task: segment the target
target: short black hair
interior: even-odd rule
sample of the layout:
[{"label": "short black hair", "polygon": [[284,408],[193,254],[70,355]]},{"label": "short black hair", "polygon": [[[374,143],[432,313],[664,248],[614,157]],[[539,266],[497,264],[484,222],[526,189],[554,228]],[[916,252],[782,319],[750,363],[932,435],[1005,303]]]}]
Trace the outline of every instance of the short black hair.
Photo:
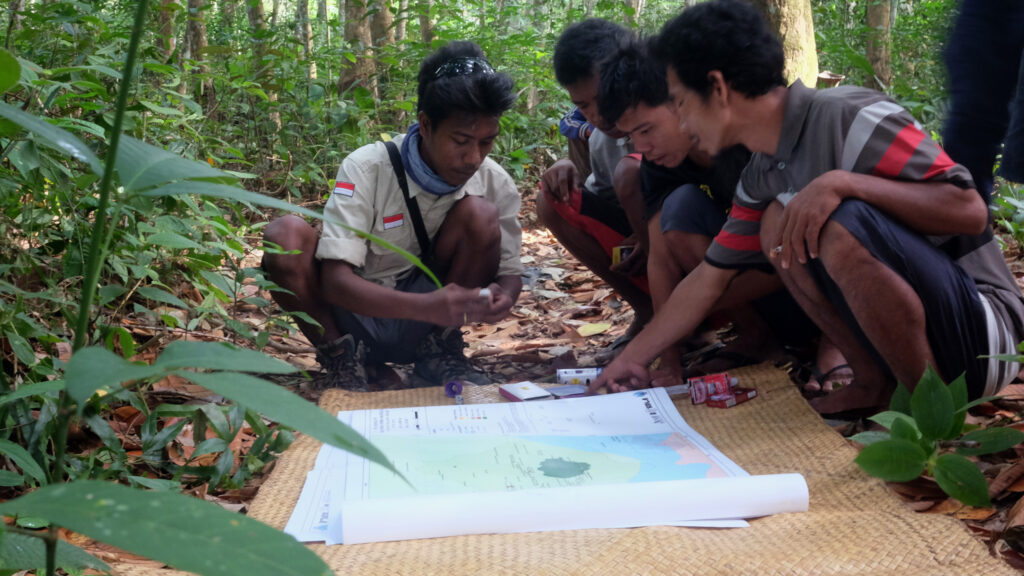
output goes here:
[{"label": "short black hair", "polygon": [[[434,125],[438,125],[454,113],[460,112],[499,117],[515,103],[514,83],[508,75],[493,71],[487,63],[482,49],[471,41],[454,41],[442,47],[423,60],[418,75],[418,111],[424,112]],[[464,62],[470,64],[453,73],[442,72],[442,65]]]},{"label": "short black hair", "polygon": [[601,67],[597,103],[602,117],[610,124],[616,123],[626,111],[642,103],[647,106],[654,107],[667,103],[669,99],[665,64],[654,58],[651,52],[651,39],[632,38],[628,41],[604,62]]},{"label": "short black hair", "polygon": [[596,18],[590,18],[569,26],[561,34],[556,44],[553,57],[553,63],[556,79],[562,86],[568,86],[581,80],[588,79],[599,73],[599,67],[603,59],[614,52],[622,42],[633,35],[627,28],[607,20]]},{"label": "short black hair", "polygon": [[710,94],[709,72],[719,70],[731,88],[748,97],[762,96],[777,86],[787,86],[783,75],[784,61],[782,45],[759,11],[745,0],[711,0],[689,8],[665,24],[659,33],[655,48],[657,58],[673,68],[682,83],[705,98]]}]

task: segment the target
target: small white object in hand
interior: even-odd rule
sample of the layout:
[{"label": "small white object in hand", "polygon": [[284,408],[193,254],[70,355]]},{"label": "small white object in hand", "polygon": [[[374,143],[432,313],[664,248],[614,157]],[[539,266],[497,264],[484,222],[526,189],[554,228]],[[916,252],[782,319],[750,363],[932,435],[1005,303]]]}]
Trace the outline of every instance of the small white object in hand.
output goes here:
[{"label": "small white object in hand", "polygon": [[480,289],[479,294],[480,297],[489,298],[491,297],[491,292],[488,287],[487,289],[486,287]]},{"label": "small white object in hand", "polygon": [[782,253],[783,249],[783,247],[781,244],[773,249],[773,253],[777,255]]}]

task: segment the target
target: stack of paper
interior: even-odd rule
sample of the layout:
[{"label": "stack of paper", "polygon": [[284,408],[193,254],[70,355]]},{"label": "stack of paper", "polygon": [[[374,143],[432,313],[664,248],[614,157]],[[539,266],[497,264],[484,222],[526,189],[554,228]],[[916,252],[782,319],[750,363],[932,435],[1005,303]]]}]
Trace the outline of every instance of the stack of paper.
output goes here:
[{"label": "stack of paper", "polygon": [[320,452],[285,531],[302,541],[357,543],[470,534],[667,525],[735,526],[735,519],[807,510],[807,485],[799,474],[750,476],[686,424],[663,388],[589,397],[546,401],[364,410],[339,413],[339,418],[377,445],[409,482],[360,457],[326,446]]}]

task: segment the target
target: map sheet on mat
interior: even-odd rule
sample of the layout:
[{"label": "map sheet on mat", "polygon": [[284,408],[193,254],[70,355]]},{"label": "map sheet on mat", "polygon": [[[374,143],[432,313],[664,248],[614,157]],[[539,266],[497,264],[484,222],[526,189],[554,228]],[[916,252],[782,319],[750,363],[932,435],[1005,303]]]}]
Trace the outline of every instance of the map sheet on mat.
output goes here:
[{"label": "map sheet on mat", "polygon": [[409,481],[360,457],[326,445],[320,451],[285,531],[302,541],[324,541],[329,544],[397,540],[462,534],[640,526],[656,524],[683,524],[694,521],[719,521],[721,526],[736,525],[726,520],[806,510],[808,497],[803,477],[793,474],[750,476],[686,424],[663,388],[561,400],[346,411],[337,416],[377,446]]}]

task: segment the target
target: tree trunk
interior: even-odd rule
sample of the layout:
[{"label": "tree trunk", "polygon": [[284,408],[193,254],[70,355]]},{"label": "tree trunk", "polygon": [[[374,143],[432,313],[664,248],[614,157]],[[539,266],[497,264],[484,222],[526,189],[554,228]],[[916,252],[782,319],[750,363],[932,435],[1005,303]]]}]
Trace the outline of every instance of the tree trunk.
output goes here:
[{"label": "tree trunk", "polygon": [[9,18],[7,30],[7,35],[5,41],[5,45],[9,48],[12,33],[19,31],[22,27],[21,22],[23,18],[24,4],[24,0],[10,0],[8,5],[9,13]]},{"label": "tree trunk", "polygon": [[175,12],[172,6],[177,4],[176,0],[162,0],[160,8],[158,11],[158,22],[159,30],[157,34],[158,39],[157,44],[161,62],[165,64],[169,63],[173,56],[176,46],[176,39],[174,21]]},{"label": "tree trunk", "polygon": [[277,92],[268,88],[271,72],[264,60],[266,53],[265,37],[266,23],[262,0],[247,0],[247,14],[252,32],[253,42],[252,51],[254,64],[257,78],[260,82],[271,103],[271,109],[269,116],[276,129],[275,133],[281,129],[280,113],[275,109],[278,98]]},{"label": "tree trunk", "polygon": [[[545,46],[545,40],[547,33],[547,20],[544,0],[534,0],[533,13],[533,26],[539,40],[539,44],[538,49],[543,53]],[[528,112],[532,111],[539,102],[539,93],[535,82],[531,82],[530,87],[527,93],[527,108]]]},{"label": "tree trunk", "polygon": [[421,42],[429,47],[433,38],[433,25],[431,21],[431,10],[432,0],[417,0],[419,15]]},{"label": "tree trunk", "polygon": [[211,120],[216,104],[214,84],[206,58],[205,51],[208,44],[203,6],[204,0],[188,0],[188,36],[190,40],[190,52],[193,59],[197,62],[200,79],[196,101],[202,104],[204,111]]},{"label": "tree trunk", "polygon": [[641,14],[646,2],[645,0],[625,0],[630,9],[629,22],[634,27],[639,25]]},{"label": "tree trunk", "polygon": [[327,0],[317,0],[317,10],[316,19],[325,23],[326,24],[329,18],[327,12]]},{"label": "tree trunk", "polygon": [[308,63],[307,68],[307,79],[315,79],[317,76],[316,64],[312,56],[312,29],[309,17],[309,11],[308,0],[296,0],[296,19],[297,35],[300,43],[303,49],[303,59]]},{"label": "tree trunk", "polygon": [[389,0],[377,0],[372,3],[374,7],[371,24],[371,34],[374,47],[378,46],[391,45],[395,43],[394,17],[391,11]]},{"label": "tree trunk", "polygon": [[866,7],[866,22],[869,29],[867,43],[867,57],[875,73],[867,82],[867,86],[876,90],[883,90],[892,84],[891,56],[891,7],[890,0],[868,0]]},{"label": "tree trunk", "polygon": [[272,5],[272,9],[270,23],[270,28],[276,28],[277,24],[280,7],[280,0],[273,0]]},{"label": "tree trunk", "polygon": [[219,3],[221,10],[223,25],[228,38],[229,45],[233,44],[234,32],[236,28],[235,24],[238,0],[220,0]]},{"label": "tree trunk", "polygon": [[807,86],[814,87],[817,81],[818,65],[810,0],[753,0],[753,4],[761,10],[777,33],[783,45],[785,60],[784,76],[789,84],[799,79]]},{"label": "tree trunk", "polygon": [[356,62],[343,69],[339,79],[338,90],[339,96],[355,85],[361,85],[370,91],[374,98],[378,97],[375,74],[375,64],[373,59],[372,38],[366,0],[348,0],[346,8],[345,37],[346,42],[356,53]]},{"label": "tree trunk", "polygon": [[408,10],[409,0],[400,0],[398,13],[396,17],[398,21],[395,30],[395,40],[399,43],[405,40],[406,36],[406,26],[408,18]]}]

